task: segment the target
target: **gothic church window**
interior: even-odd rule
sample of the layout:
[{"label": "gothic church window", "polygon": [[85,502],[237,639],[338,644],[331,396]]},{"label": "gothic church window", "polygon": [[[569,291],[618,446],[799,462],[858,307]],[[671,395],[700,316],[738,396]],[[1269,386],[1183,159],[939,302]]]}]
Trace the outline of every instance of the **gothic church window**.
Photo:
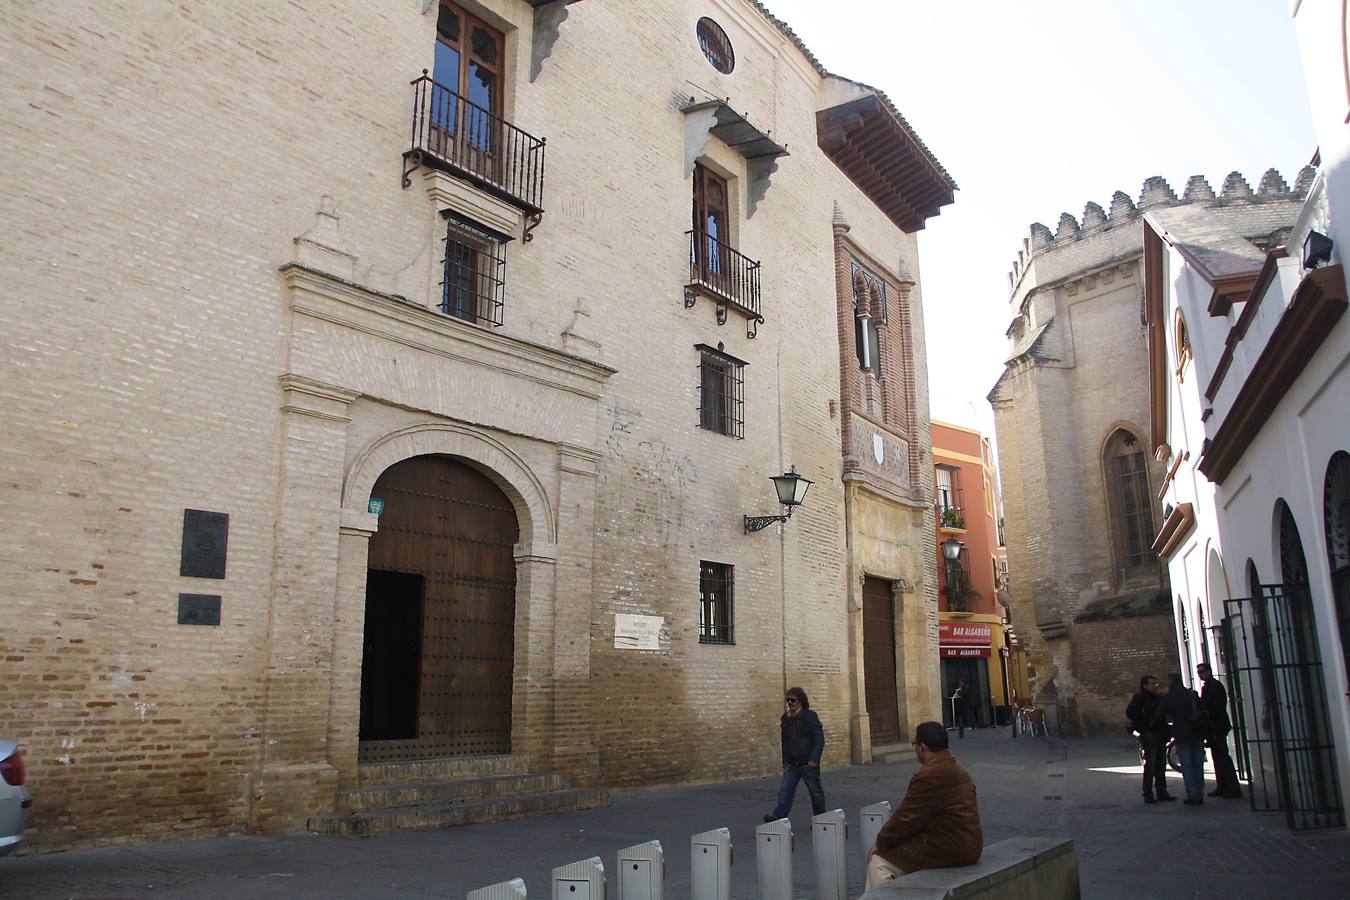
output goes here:
[{"label": "gothic church window", "polygon": [[1107,485],[1109,518],[1117,573],[1120,578],[1152,573],[1156,565],[1156,556],[1151,547],[1154,535],[1151,499],[1144,449],[1136,435],[1124,429],[1117,429],[1108,441],[1103,456]]}]

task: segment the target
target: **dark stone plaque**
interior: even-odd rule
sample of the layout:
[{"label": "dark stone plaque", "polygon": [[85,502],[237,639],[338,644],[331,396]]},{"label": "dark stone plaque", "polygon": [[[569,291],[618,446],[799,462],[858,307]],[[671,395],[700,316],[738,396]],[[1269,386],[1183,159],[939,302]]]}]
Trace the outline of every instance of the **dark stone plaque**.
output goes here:
[{"label": "dark stone plaque", "polygon": [[225,578],[229,514],[190,509],[184,509],[180,575],[184,576],[221,579]]},{"label": "dark stone plaque", "polygon": [[179,593],[178,624],[219,626],[220,622],[221,608],[221,596],[215,595],[187,594]]}]

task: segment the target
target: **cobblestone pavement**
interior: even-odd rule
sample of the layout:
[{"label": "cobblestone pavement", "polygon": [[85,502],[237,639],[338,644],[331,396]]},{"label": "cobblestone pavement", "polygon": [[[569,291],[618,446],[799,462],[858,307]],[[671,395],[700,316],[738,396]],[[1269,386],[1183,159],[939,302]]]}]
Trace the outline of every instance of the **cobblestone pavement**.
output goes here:
[{"label": "cobblestone pavement", "polygon": [[[617,849],[658,838],[667,852],[666,896],[689,897],[689,836],[715,827],[728,826],[737,850],[733,874],[733,898],[755,898],[754,828],[774,803],[776,777],[717,784],[620,791],[608,808],[523,821],[401,833],[365,839],[340,839],[314,835],[246,836],[0,859],[0,898],[218,898],[463,897],[471,889],[520,875],[534,897],[550,897],[550,872],[554,866],[597,855],[612,869]],[[976,780],[987,844],[1020,834],[1072,836],[1079,854],[1084,898],[1100,898],[1350,898],[1350,835],[1343,831],[1296,835],[1287,831],[1281,814],[1254,814],[1246,801],[1212,800],[1195,809],[1176,803],[1147,806],[1140,801],[1137,757],[1129,739],[1076,741],[1012,736],[1007,729],[985,729],[951,743]],[[908,760],[886,765],[826,769],[823,777],[829,808],[843,807],[850,819],[849,882],[851,897],[862,893],[863,855],[857,828],[859,808],[883,798],[897,803],[918,763]],[[801,898],[813,895],[808,799],[801,788],[792,817],[797,839],[794,857],[796,894]],[[34,785],[35,802],[41,802],[41,785]]]}]

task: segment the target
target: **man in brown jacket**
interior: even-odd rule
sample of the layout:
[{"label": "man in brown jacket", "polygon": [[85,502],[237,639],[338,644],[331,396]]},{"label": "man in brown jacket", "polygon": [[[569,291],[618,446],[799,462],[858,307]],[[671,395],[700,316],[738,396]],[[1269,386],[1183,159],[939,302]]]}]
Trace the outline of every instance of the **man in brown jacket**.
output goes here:
[{"label": "man in brown jacket", "polygon": [[883,882],[920,869],[971,865],[978,861],[984,845],[978,810],[975,786],[968,773],[949,751],[947,733],[941,723],[929,721],[918,725],[913,745],[922,768],[912,777],[904,800],[882,828],[868,854],[867,888],[877,887]]}]

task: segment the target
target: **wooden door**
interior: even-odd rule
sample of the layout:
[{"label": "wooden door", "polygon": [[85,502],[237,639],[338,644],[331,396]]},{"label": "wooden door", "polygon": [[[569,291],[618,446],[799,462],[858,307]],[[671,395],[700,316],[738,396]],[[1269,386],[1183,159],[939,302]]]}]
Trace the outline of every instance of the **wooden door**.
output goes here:
[{"label": "wooden door", "polygon": [[[367,647],[363,667],[361,760],[400,760],[510,752],[515,608],[514,546],[518,539],[518,524],[510,500],[489,478],[470,466],[448,457],[424,456],[402,461],[382,473],[371,494],[385,501],[377,532],[371,539],[366,614]],[[371,639],[415,647],[420,657],[414,685],[405,661],[396,674],[376,671],[374,667],[393,667],[398,650],[371,647]],[[420,591],[420,638],[409,638],[411,593]],[[381,703],[398,710],[416,709],[413,721],[367,708]],[[395,730],[365,730],[366,722],[390,722]],[[415,699],[390,694],[399,690],[415,690]],[[382,685],[383,693],[365,689],[367,684]]]},{"label": "wooden door", "polygon": [[892,585],[889,581],[868,577],[863,584],[863,638],[865,695],[870,724],[871,741],[874,745],[896,743],[901,740],[897,699],[895,624]]}]

